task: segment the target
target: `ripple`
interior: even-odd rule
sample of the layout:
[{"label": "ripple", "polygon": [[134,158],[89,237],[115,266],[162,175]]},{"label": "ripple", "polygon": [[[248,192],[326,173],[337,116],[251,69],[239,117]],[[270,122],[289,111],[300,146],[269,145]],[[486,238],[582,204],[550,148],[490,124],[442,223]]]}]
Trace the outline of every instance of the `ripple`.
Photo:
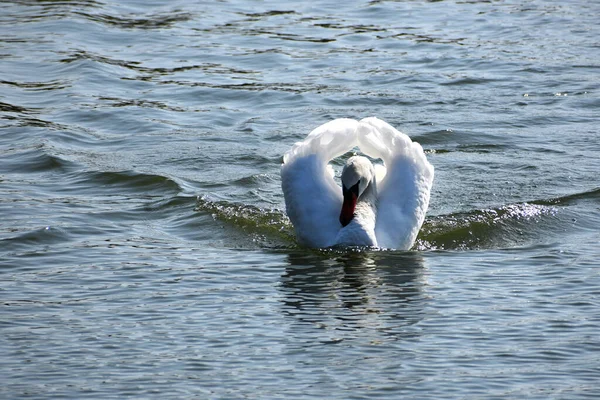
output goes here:
[{"label": "ripple", "polygon": [[[598,2],[464,1],[244,2],[120,2],[113,0],[20,0],[2,3],[0,19],[0,121],[0,271],[2,286],[0,346],[5,367],[0,398],[296,398],[301,399],[396,398],[598,398],[599,254],[598,121]],[[359,118],[374,115],[389,121],[423,144],[437,171],[430,211],[415,249],[406,253],[363,248],[303,249],[296,244],[293,229],[285,214],[279,179],[281,155],[315,126],[337,117]]]},{"label": "ripple", "polygon": [[85,50],[78,50],[69,56],[65,58],[60,59],[59,62],[66,63],[68,64],[82,60],[89,60],[105,64],[119,66],[131,69],[137,69],[140,62],[136,61],[129,61],[117,59],[102,55],[93,53]]},{"label": "ripple", "polygon": [[270,10],[268,11],[256,13],[245,13],[241,12],[240,14],[248,17],[252,19],[258,19],[256,20],[264,19],[269,17],[282,15],[297,14],[295,11],[291,10]]},{"label": "ripple", "polygon": [[[41,110],[34,108],[26,107],[0,102],[0,112],[14,113],[31,114],[37,113]],[[8,117],[4,116],[1,118],[8,119],[6,118]]]},{"label": "ripple", "polygon": [[16,82],[10,81],[0,80],[0,84],[2,84],[20,88],[29,91],[34,91],[32,92],[41,91],[62,90],[67,88],[71,86],[71,82],[67,80],[58,80],[43,82],[36,82],[32,81],[28,82]]},{"label": "ripple", "polygon": [[108,102],[111,107],[117,107],[115,108],[124,107],[143,107],[153,108],[177,112],[184,112],[188,110],[180,107],[172,106],[162,102],[142,99],[126,99],[110,97],[106,97],[100,96],[97,100]]},{"label": "ripple", "polygon": [[566,206],[575,204],[582,201],[589,201],[593,203],[597,203],[600,202],[600,188],[596,188],[585,192],[568,195],[547,200],[539,200],[535,202],[535,204],[546,205],[550,206],[555,205]]},{"label": "ripple", "polygon": [[161,84],[172,84],[181,86],[196,87],[205,87],[209,88],[233,90],[239,91],[260,92],[268,90],[271,91],[301,94],[308,92],[321,92],[325,91],[330,92],[335,92],[337,88],[326,85],[305,83],[272,82],[270,83],[264,82],[260,83],[252,82],[229,84],[214,84],[203,82],[195,82],[175,80],[162,80]]},{"label": "ripple", "polygon": [[178,23],[187,21],[193,18],[193,14],[186,12],[180,12],[174,11],[162,14],[150,14],[143,17],[118,15],[100,14],[102,13],[95,14],[78,11],[73,13],[80,16],[90,21],[121,29],[146,29],[148,30],[169,28]]},{"label": "ripple", "polygon": [[99,172],[91,171],[89,172],[72,174],[72,179],[69,180],[69,184],[65,189],[71,191],[73,190],[78,191],[88,188],[94,191],[98,188],[102,188],[102,193],[120,194],[131,193],[142,193],[146,196],[159,193],[177,193],[181,191],[179,184],[169,178],[162,176],[142,173],[135,171],[119,171],[115,172],[103,171]]},{"label": "ripple", "polygon": [[43,228],[20,234],[18,236],[10,237],[1,240],[3,243],[2,247],[9,245],[14,249],[17,244],[26,247],[33,245],[50,245],[62,243],[68,241],[72,236],[65,230],[58,228],[53,228],[48,226]]}]

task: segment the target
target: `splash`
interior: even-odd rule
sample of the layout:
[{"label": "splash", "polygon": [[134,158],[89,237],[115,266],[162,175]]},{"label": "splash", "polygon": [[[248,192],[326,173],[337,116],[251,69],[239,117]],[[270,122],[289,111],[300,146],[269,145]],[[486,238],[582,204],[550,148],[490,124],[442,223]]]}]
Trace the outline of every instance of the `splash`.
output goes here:
[{"label": "splash", "polygon": [[[430,217],[426,219],[412,250],[472,250],[513,247],[534,241],[556,224],[557,207],[553,205],[532,203],[519,203],[488,209]],[[248,205],[231,203],[226,201],[212,201],[207,196],[197,197],[196,211],[210,213],[213,219],[245,233],[249,239],[247,245],[268,248],[298,248],[292,225],[283,211],[276,209],[266,209]],[[354,252],[372,251],[375,249],[362,249],[350,248],[344,250]],[[339,247],[323,251],[340,252]]]},{"label": "splash", "polygon": [[[581,229],[581,225],[574,225],[574,221],[580,213],[574,208],[591,204],[595,209],[600,200],[600,187],[592,190],[560,197],[506,205],[492,208],[427,217],[412,250],[422,251],[435,250],[476,250],[509,248],[557,240],[568,231],[574,229]],[[267,209],[224,201],[212,201],[207,196],[197,197],[196,211],[210,214],[214,220],[223,223],[248,238],[246,246],[275,249],[298,249],[293,227],[284,211],[277,209]],[[358,253],[377,251],[381,249],[363,248],[333,248],[317,250],[323,254]],[[590,224],[595,224],[593,219]]]},{"label": "splash", "polygon": [[536,237],[544,224],[546,216],[554,216],[557,211],[555,207],[545,205],[528,203],[522,203],[503,206],[495,209],[474,210],[470,212],[431,217],[426,220],[420,232],[414,249],[421,250],[467,250],[510,247],[523,244]]}]

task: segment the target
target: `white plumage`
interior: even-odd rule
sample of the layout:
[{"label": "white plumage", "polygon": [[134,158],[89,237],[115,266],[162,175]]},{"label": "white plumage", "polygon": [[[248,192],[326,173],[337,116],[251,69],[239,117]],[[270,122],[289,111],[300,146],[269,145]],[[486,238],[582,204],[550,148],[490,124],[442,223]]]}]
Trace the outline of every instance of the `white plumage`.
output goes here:
[{"label": "white plumage", "polygon": [[[287,213],[294,226],[298,242],[304,246],[319,248],[341,245],[369,246],[405,250],[410,249],[414,243],[427,211],[434,173],[433,166],[428,162],[420,145],[382,120],[372,117],[358,121],[350,119],[337,119],[320,126],[311,132],[304,141],[296,143],[284,156],[281,172],[282,188],[285,199]],[[350,157],[342,174],[342,183],[345,188],[343,197],[341,187],[335,182],[329,161],[344,154],[356,147],[370,158],[383,160],[383,167],[377,164],[374,168],[366,157]]]}]

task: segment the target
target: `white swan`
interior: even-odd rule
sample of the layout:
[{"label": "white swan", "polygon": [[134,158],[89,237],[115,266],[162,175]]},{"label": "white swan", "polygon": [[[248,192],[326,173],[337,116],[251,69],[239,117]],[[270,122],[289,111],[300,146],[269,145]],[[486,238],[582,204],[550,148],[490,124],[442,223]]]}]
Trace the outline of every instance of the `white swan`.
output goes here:
[{"label": "white swan", "polygon": [[[311,132],[304,141],[296,143],[284,156],[281,171],[282,187],[288,216],[293,224],[299,243],[308,247],[321,248],[337,245],[368,246],[406,250],[412,247],[422,224],[428,207],[434,172],[434,168],[427,160],[421,146],[382,120],[372,117],[358,121],[350,119],[337,119],[320,126]],[[341,176],[342,188],[334,182],[334,173],[329,161],[353,149],[358,148],[369,157],[383,160],[383,165],[374,166],[366,157],[354,156],[348,159]]]}]

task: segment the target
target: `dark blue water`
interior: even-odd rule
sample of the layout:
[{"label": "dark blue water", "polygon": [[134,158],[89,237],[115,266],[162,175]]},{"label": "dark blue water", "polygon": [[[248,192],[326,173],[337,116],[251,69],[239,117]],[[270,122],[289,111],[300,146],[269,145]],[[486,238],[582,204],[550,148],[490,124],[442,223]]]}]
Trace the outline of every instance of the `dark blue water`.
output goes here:
[{"label": "dark blue water", "polygon": [[[364,1],[307,3],[230,1],[191,4],[187,2],[33,1],[2,2],[0,19],[0,398],[250,398],[331,399],[466,398],[591,399],[600,397],[600,137],[598,127],[600,104],[600,3],[592,1]],[[384,119],[422,144],[436,172],[429,213],[413,251],[315,251],[297,247],[284,207],[279,175],[282,154],[315,127],[336,117]]]}]

